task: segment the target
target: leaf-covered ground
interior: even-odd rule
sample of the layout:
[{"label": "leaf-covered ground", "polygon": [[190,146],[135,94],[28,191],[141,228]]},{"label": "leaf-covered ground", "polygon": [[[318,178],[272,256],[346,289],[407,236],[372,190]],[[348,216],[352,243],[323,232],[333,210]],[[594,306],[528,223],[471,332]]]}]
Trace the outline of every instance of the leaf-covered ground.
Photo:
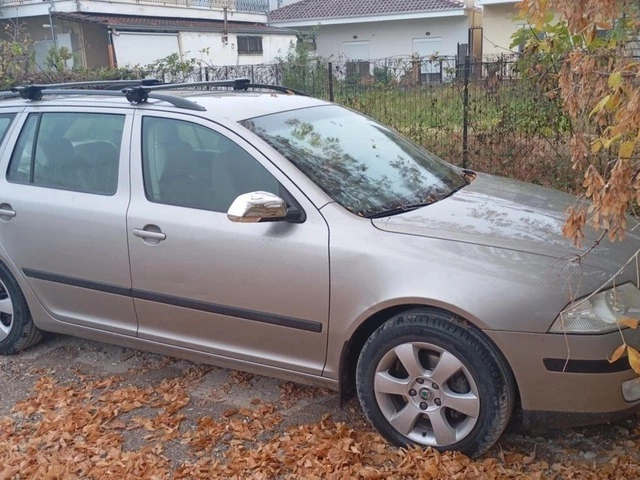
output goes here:
[{"label": "leaf-covered ground", "polygon": [[66,337],[52,337],[36,348],[13,357],[0,357],[0,479],[301,479],[380,479],[492,479],[496,478],[539,479],[640,479],[640,432],[635,418],[615,425],[532,434],[506,433],[498,445],[481,459],[473,461],[463,455],[414,449],[407,451],[391,447],[366,424],[354,400],[341,409],[336,393],[324,390]]}]

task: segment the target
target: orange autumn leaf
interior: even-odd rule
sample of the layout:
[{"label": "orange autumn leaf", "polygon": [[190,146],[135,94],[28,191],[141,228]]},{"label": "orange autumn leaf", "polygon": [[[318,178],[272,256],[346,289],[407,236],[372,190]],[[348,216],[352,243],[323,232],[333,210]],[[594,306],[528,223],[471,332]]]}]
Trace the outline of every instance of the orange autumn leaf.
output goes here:
[{"label": "orange autumn leaf", "polygon": [[625,352],[626,348],[626,344],[622,344],[615,350],[611,358],[607,360],[610,362],[608,363],[613,363],[620,359]]},{"label": "orange autumn leaf", "polygon": [[638,327],[639,321],[638,319],[627,317],[625,317],[618,320],[617,321],[618,325],[625,326],[630,328],[635,329]]},{"label": "orange autumn leaf", "polygon": [[627,352],[629,359],[630,365],[636,374],[640,375],[640,354],[634,347],[627,346]]}]

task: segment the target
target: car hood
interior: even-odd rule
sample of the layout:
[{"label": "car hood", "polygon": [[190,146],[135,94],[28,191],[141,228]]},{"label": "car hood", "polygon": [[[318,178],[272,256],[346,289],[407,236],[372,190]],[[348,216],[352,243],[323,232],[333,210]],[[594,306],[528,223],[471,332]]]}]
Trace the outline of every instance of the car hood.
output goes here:
[{"label": "car hood", "polygon": [[[372,220],[374,226],[381,230],[398,233],[465,242],[494,247],[509,249],[559,258],[568,258],[582,253],[597,240],[599,234],[590,227],[585,229],[584,249],[577,249],[570,240],[562,236],[562,228],[565,222],[567,209],[578,201],[575,196],[531,184],[479,173],[473,182],[453,195],[434,204],[398,215]],[[635,254],[640,246],[640,237],[634,233],[628,233],[624,241],[613,243],[605,240],[584,259],[585,263],[613,273]]]}]

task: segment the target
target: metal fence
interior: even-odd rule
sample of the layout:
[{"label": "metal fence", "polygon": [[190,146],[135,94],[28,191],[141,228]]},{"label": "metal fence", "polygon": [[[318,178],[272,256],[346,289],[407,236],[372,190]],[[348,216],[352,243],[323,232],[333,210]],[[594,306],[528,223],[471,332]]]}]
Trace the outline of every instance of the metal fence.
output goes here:
[{"label": "metal fence", "polygon": [[568,149],[569,119],[563,115],[559,100],[548,97],[537,84],[522,77],[518,57],[499,57],[479,59],[452,57],[431,57],[427,58],[398,58],[364,62],[313,62],[303,65],[285,63],[262,65],[203,67],[187,72],[180,80],[194,81],[215,80],[247,77],[255,83],[284,85],[362,112],[392,127],[446,159],[456,164],[567,190],[576,190],[579,186],[572,171]]}]

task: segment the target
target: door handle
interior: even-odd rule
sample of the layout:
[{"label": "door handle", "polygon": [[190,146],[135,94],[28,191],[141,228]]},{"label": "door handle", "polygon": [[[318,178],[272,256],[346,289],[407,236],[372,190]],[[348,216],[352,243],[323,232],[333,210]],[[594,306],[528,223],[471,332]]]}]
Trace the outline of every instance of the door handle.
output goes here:
[{"label": "door handle", "polygon": [[141,229],[137,228],[133,230],[133,235],[143,239],[148,239],[152,240],[161,241],[166,239],[166,234],[160,231],[157,231]]},{"label": "door handle", "polygon": [[16,217],[16,211],[12,209],[11,205],[10,205],[6,203],[2,203],[1,205],[0,203],[0,218],[1,218],[5,220],[9,220],[15,217]]}]

